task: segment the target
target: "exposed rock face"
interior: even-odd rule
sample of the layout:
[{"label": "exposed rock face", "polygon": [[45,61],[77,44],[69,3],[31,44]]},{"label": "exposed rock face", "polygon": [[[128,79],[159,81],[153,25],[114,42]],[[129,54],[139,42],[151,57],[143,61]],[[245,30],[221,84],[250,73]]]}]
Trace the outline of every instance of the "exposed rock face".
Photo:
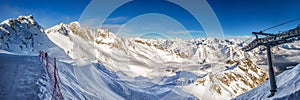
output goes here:
[{"label": "exposed rock face", "polygon": [[41,50],[46,50],[55,46],[48,38],[45,34],[43,28],[34,20],[32,15],[28,15],[30,16],[20,16],[16,19],[10,19],[3,21],[0,25],[0,48],[6,50],[13,52],[19,53],[32,54],[30,53],[36,54]]}]

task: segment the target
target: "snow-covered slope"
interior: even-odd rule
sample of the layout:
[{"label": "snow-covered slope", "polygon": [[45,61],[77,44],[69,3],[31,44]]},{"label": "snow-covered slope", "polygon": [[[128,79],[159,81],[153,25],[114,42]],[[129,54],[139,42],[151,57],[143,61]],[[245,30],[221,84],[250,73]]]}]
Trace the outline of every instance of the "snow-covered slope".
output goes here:
[{"label": "snow-covered slope", "polygon": [[81,28],[78,22],[74,22],[69,25],[62,23],[51,28],[47,29],[46,33],[50,40],[54,43],[61,48],[63,48],[66,54],[67,54],[73,59],[80,59],[85,58],[90,60],[94,60],[95,58],[95,48],[93,44],[95,44],[94,43],[90,41],[94,38],[90,31],[92,31],[85,28]]},{"label": "snow-covered slope", "polygon": [[[59,77],[64,81],[61,81],[61,86],[64,98],[69,99],[91,99],[95,98],[110,99],[123,99],[113,92],[100,77],[103,75],[97,74],[85,74],[88,73],[99,73],[95,66],[91,64],[78,66],[80,65],[71,65],[75,64],[66,53],[52,42],[46,35],[42,27],[38,25],[38,23],[34,21],[32,15],[29,16],[20,16],[16,19],[12,19],[6,20],[0,24],[0,30],[1,28],[0,34],[1,38],[0,61],[1,76],[0,89],[0,99],[51,99],[53,87],[54,83],[50,82],[48,75],[46,74],[45,67],[41,62],[37,56],[40,50],[44,51],[48,53],[50,57],[54,57],[58,58],[58,68],[59,74],[63,77]],[[67,63],[59,61],[64,60],[71,61]],[[88,83],[91,85],[86,85],[89,81],[93,81],[96,83]],[[93,91],[89,91],[93,88],[99,88]],[[102,65],[97,63],[97,66],[104,66]],[[78,67],[78,70],[74,69]],[[92,85],[94,87],[88,87]]]},{"label": "snow-covered slope", "polygon": [[[258,61],[259,56],[254,53],[246,53],[240,50],[243,45],[240,41],[230,40],[221,40],[210,38],[206,39],[188,40],[149,40],[138,38],[120,38],[109,32],[101,29],[94,31],[87,28],[82,28],[79,23],[75,22],[69,24],[61,24],[53,27],[46,30],[47,36],[55,43],[62,48],[74,59],[82,59],[82,58],[103,63],[106,68],[116,73],[120,80],[125,81],[125,84],[139,88],[146,88],[144,92],[151,91],[156,88],[156,85],[161,85],[160,88],[172,86],[172,88],[167,91],[182,90],[189,95],[192,95],[200,99],[230,99],[259,85],[267,79],[267,75],[262,69],[257,66],[255,62]],[[159,95],[166,94],[162,97],[168,96],[166,92],[158,91]]]},{"label": "snow-covered slope", "polygon": [[51,99],[51,90],[52,84],[50,84],[48,75],[46,74],[44,66],[42,64],[37,56],[17,55],[11,53],[5,52],[4,53],[2,49],[0,52],[0,74],[1,72],[0,79],[3,81],[0,81],[0,99],[3,100],[27,99]]},{"label": "snow-covered slope", "polygon": [[[62,41],[63,45],[58,44],[58,46],[55,45],[46,37],[44,39],[44,32],[33,29],[27,34],[38,31],[42,34],[36,36],[34,40],[30,44],[40,43],[48,45],[41,45],[40,47],[32,46],[25,49],[4,47],[0,51],[5,54],[1,55],[1,71],[7,71],[0,74],[3,80],[8,80],[1,83],[1,94],[0,98],[7,99],[16,99],[20,98],[25,99],[51,99],[53,87],[53,83],[49,82],[49,79],[45,78],[40,78],[38,77],[45,74],[45,66],[41,63],[36,55],[39,50],[43,50],[49,53],[49,57],[57,57],[57,66],[59,75],[61,80],[60,85],[64,99],[119,99],[156,99],[164,97],[164,94],[172,94],[171,97],[178,98],[186,98],[197,99],[194,97],[189,95],[180,89],[173,88],[166,85],[155,85],[154,88],[148,89],[136,87],[137,85],[135,80],[128,81],[124,81],[128,76],[120,72],[112,71],[105,68],[101,63],[92,61],[95,52],[90,51],[85,49],[93,46],[86,39],[88,38],[83,38],[74,32],[73,37],[71,37],[72,43],[80,46],[75,46],[74,51],[75,51],[74,56],[70,56],[73,60],[66,57],[65,53],[61,53],[61,49],[57,47],[60,46],[66,47],[70,42]],[[7,30],[6,33],[1,33],[4,37],[2,43],[6,43],[7,42],[14,46],[23,45],[17,42],[21,41],[25,38],[22,38],[28,30],[23,28],[24,22],[19,25],[13,27],[22,29],[19,33],[12,30]],[[5,79],[5,76],[15,76],[14,72],[18,72],[17,77],[11,78],[12,80]],[[12,90],[8,90],[13,86],[22,91]],[[32,19],[32,16],[20,16],[26,19]],[[146,78],[142,78],[138,81],[145,83]],[[146,82],[148,84],[154,84],[156,83]],[[10,39],[15,42],[6,41]],[[8,26],[7,29],[11,28],[13,26]],[[7,35],[9,33],[16,36]],[[65,48],[66,54],[69,52]],[[38,83],[40,79],[43,83]],[[30,90],[32,89],[39,89],[37,90]],[[23,71],[27,72],[22,74]],[[16,20],[15,18],[10,20]],[[32,88],[33,86],[37,88]],[[17,69],[21,68],[21,70]]]},{"label": "snow-covered slope", "polygon": [[44,32],[44,30],[34,19],[32,15],[28,15],[30,16],[19,16],[18,18],[14,19],[10,19],[3,21],[0,25],[0,49],[6,50],[20,55],[20,54],[33,55],[37,55],[39,51],[45,51],[49,53],[49,55],[62,55],[58,58],[69,58],[64,53],[62,49],[57,46],[51,41],[49,39]]},{"label": "snow-covered slope", "polygon": [[252,90],[241,95],[236,98],[234,98],[238,100],[241,99],[245,99],[245,98],[249,99],[258,100],[266,99],[285,100],[299,100],[300,94],[300,76],[299,78],[300,72],[300,64],[299,64],[293,68],[282,73],[277,76],[276,77],[277,91],[275,95],[273,97],[267,98],[269,94],[269,81],[265,81],[263,84]]},{"label": "snow-covered slope", "polygon": [[[32,54],[36,55],[38,51],[42,50],[48,52],[50,56],[58,58],[57,63],[58,72],[61,80],[60,84],[64,98],[69,99],[168,99],[231,99],[256,87],[263,83],[269,77],[265,71],[265,52],[256,49],[251,52],[243,52],[240,48],[247,44],[239,40],[222,40],[210,38],[191,40],[182,40],[178,39],[172,40],[156,40],[137,38],[126,38],[118,37],[107,30],[102,29],[92,30],[87,27],[83,27],[77,22],[73,22],[69,24],[62,23],[45,30],[34,21],[32,16],[21,16],[17,19],[10,19],[1,23],[0,28],[0,34],[1,38],[0,51],[5,51],[8,58],[14,54],[21,58],[26,58]],[[286,62],[290,65],[297,63],[300,53],[299,43],[289,44],[273,48],[275,67],[286,69]],[[39,87],[51,90],[51,87],[40,85]],[[35,73],[45,73],[42,69]],[[45,92],[44,96],[47,99],[49,94]],[[30,58],[34,63],[36,59]],[[37,97],[43,100],[43,96]]]},{"label": "snow-covered slope", "polygon": [[[129,79],[129,77],[121,73],[108,70],[107,68],[100,63],[91,63],[90,61],[82,60],[66,60],[58,62],[58,68],[61,79],[62,93],[65,99],[110,99],[108,100],[114,99],[120,100],[124,99],[133,100],[131,99],[138,100],[143,99],[150,100],[154,100],[165,97],[165,94],[172,94],[169,96],[179,99],[196,99],[196,97],[191,96],[183,91],[173,86],[172,84],[168,85],[169,84],[161,85],[157,84],[147,81],[148,79],[144,78],[134,79]],[[147,87],[141,88],[144,84],[155,84],[152,88]]]}]

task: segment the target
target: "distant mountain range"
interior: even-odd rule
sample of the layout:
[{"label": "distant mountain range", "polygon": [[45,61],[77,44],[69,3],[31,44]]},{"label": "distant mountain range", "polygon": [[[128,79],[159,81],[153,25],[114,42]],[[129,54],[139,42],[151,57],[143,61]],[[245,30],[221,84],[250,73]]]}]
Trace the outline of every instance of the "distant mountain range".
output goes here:
[{"label": "distant mountain range", "polygon": [[[31,55],[37,55],[39,51],[46,51],[51,56],[58,57],[59,74],[61,74],[61,80],[63,95],[71,99],[105,99],[106,97],[116,99],[159,99],[170,99],[174,98],[191,99],[231,99],[252,89],[259,86],[267,80],[268,76],[266,72],[266,59],[265,51],[261,51],[259,48],[249,52],[242,51],[241,48],[246,45],[242,40],[234,39],[224,40],[213,38],[201,38],[193,40],[187,40],[175,39],[171,40],[134,38],[125,38],[117,36],[105,29],[98,29],[94,30],[81,25],[77,22],[73,22],[69,24],[62,23],[45,30],[34,20],[33,16],[20,16],[16,19],[10,19],[3,21],[0,25],[0,49],[17,54],[26,56]],[[274,65],[278,74],[290,67],[288,66],[294,66],[299,63],[300,49],[300,42],[289,44],[271,48],[274,55]],[[248,97],[240,96],[242,99]],[[285,74],[279,76],[286,77]],[[81,82],[87,81],[86,84]]]}]

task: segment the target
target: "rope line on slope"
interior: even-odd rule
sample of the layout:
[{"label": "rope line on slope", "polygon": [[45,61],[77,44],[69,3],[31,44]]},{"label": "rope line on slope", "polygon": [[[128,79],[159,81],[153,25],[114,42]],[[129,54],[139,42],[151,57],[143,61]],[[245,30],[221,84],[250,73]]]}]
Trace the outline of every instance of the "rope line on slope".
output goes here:
[{"label": "rope line on slope", "polygon": [[[49,56],[46,52],[40,51],[39,54],[40,59],[43,65],[44,63],[46,66],[45,65],[47,73],[50,79],[50,81],[54,82],[54,84],[53,88],[54,88],[52,92],[52,98],[50,99],[54,100],[53,99],[57,100],[56,99],[62,100],[65,98],[63,98],[59,84],[60,79],[58,75],[59,75],[56,67],[56,58],[53,58],[49,57]],[[53,66],[50,66],[51,65]]]}]

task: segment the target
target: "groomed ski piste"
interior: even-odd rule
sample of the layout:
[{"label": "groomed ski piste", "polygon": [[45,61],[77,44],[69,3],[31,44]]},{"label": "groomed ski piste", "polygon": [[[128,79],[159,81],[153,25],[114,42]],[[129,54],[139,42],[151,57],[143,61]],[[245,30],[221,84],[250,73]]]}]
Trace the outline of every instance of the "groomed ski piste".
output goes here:
[{"label": "groomed ski piste", "polygon": [[[82,27],[78,22],[67,24],[62,23],[45,30],[34,20],[33,16],[21,16],[16,19],[9,19],[2,22],[0,26],[1,42],[0,64],[1,70],[1,80],[6,80],[0,82],[0,99],[52,99],[53,83],[47,74],[45,64],[40,61],[39,52],[42,51],[49,53],[49,57],[57,58],[56,63],[62,95],[64,99],[94,99],[115,100],[128,99],[132,100],[183,99],[212,99],[216,100],[237,98],[235,99],[258,99],[265,98],[268,93],[268,86],[265,57],[265,52],[259,51],[259,49],[247,53],[240,50],[245,44],[240,40],[236,39],[222,40],[211,38],[207,38],[192,40],[182,40],[178,39],[172,40],[153,40],[138,38],[125,38],[117,37],[112,33],[102,29],[94,30]],[[272,48],[275,57],[274,62],[278,62],[276,72],[280,73],[283,69],[292,68],[283,72],[276,77],[278,81],[278,91],[275,96],[269,99],[294,97],[298,96],[298,72],[298,67],[290,67],[299,63],[300,47],[299,43],[295,43]],[[279,54],[285,54],[284,57]]]},{"label": "groomed ski piste", "polygon": [[48,82],[49,78],[46,74],[45,72],[46,72],[42,64],[37,56],[22,55],[18,55],[1,50],[0,53],[0,65],[1,69],[0,72],[1,74],[0,79],[4,81],[2,81],[0,83],[1,88],[0,93],[0,99],[5,100],[12,100],[29,98],[32,99],[45,99],[50,97],[50,90],[52,85]]}]

